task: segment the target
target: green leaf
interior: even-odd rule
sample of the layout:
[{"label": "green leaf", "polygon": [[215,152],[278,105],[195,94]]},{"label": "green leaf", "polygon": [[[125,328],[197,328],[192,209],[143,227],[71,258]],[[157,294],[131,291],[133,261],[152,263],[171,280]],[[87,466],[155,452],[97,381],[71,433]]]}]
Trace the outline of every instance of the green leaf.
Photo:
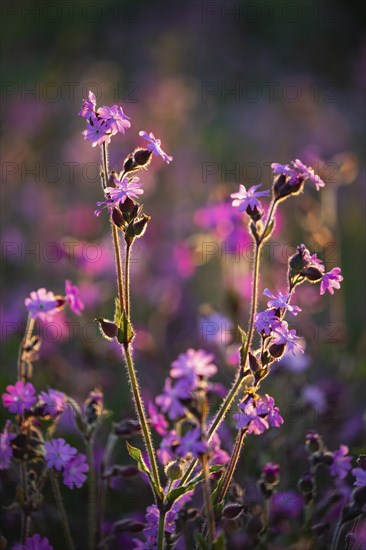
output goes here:
[{"label": "green leaf", "polygon": [[241,365],[243,365],[246,353],[247,341],[247,335],[245,331],[238,325],[238,328],[241,339],[242,344],[240,348],[240,359]]},{"label": "green leaf", "polygon": [[197,540],[198,544],[198,548],[199,548],[202,550],[209,550],[208,542],[206,540],[203,534],[198,532],[196,535]]},{"label": "green leaf", "polygon": [[126,313],[123,311],[120,317],[120,324],[117,324],[118,328],[117,335],[117,339],[119,343],[126,345],[132,341],[135,335],[132,326],[131,322],[127,318]]},{"label": "green leaf", "polygon": [[[188,483],[184,485],[172,490],[168,493],[166,498],[168,502],[174,502],[178,498],[189,491],[195,488],[197,484],[203,481],[203,474],[200,474],[194,478]],[[210,473],[216,472],[222,469],[225,465],[214,465],[209,468]]]},{"label": "green leaf", "polygon": [[141,451],[139,449],[132,446],[127,442],[126,444],[128,452],[131,458],[137,462],[137,466],[139,470],[147,475],[153,489],[155,493],[161,497],[163,496],[153,480],[151,473],[143,458]]},{"label": "green leaf", "polygon": [[224,533],[221,533],[213,543],[212,547],[213,549],[214,550],[226,550],[226,542]]}]

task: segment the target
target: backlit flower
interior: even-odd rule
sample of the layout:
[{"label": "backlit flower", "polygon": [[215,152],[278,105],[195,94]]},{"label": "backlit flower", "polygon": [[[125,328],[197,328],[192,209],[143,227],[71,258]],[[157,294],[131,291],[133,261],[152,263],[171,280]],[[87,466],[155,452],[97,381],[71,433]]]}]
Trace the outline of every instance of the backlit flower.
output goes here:
[{"label": "backlit flower", "polygon": [[48,321],[52,320],[54,314],[61,310],[64,304],[64,298],[57,296],[52,292],[48,291],[44,288],[41,288],[36,291],[31,292],[29,297],[25,299],[25,306],[33,320],[37,318],[43,321]]},{"label": "backlit flower", "polygon": [[339,267],[335,267],[329,272],[323,274],[322,279],[320,285],[320,294],[323,295],[327,291],[333,295],[334,293],[334,289],[340,289],[340,283],[343,279],[343,276],[341,274],[341,270]]},{"label": "backlit flower", "polygon": [[153,152],[154,155],[160,155],[164,161],[168,163],[169,164],[173,159],[173,157],[168,155],[162,150],[161,145],[161,140],[156,138],[155,137],[153,133],[151,131],[149,134],[145,131],[141,131],[140,130],[139,135],[149,142],[147,146],[148,150]]},{"label": "backlit flower", "polygon": [[9,384],[6,388],[6,392],[2,396],[3,406],[9,410],[9,412],[16,414],[23,414],[26,410],[30,410],[37,400],[35,393],[35,389],[33,385],[29,382],[17,381],[14,386]]},{"label": "backlit flower", "polygon": [[259,192],[255,191],[263,185],[261,184],[250,187],[247,191],[244,185],[240,184],[239,188],[239,192],[230,194],[233,199],[232,204],[233,207],[238,207],[240,212],[246,211],[249,206],[251,210],[258,209],[262,206],[261,205],[257,197],[269,196],[270,192],[269,190]]},{"label": "backlit flower", "polygon": [[66,295],[65,297],[68,304],[71,309],[75,314],[80,315],[84,308],[85,307],[79,296],[79,289],[68,280],[66,280],[65,285],[65,291]]}]

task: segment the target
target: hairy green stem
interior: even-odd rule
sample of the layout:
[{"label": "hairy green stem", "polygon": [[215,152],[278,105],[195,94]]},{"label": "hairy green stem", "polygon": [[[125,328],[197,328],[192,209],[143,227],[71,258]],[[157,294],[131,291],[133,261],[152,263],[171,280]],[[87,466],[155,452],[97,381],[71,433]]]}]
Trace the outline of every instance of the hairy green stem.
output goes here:
[{"label": "hairy green stem", "polygon": [[160,509],[159,518],[158,529],[157,546],[157,550],[164,550],[165,542],[165,523],[166,511],[164,508]]},{"label": "hairy green stem", "polygon": [[209,474],[209,466],[207,454],[204,454],[201,458],[203,477],[203,491],[205,506],[205,512],[207,523],[207,527],[209,546],[210,549],[213,548],[213,544],[216,538],[216,534],[215,519],[214,511],[211,499],[211,488]]},{"label": "hairy green stem", "polygon": [[237,437],[228,467],[227,467],[224,479],[217,501],[221,503],[224,499],[230,486],[238,461],[240,457],[242,447],[246,433],[246,430],[243,429],[238,431]]},{"label": "hairy green stem", "polygon": [[27,342],[31,337],[34,329],[35,323],[35,319],[28,314],[27,322],[23,338],[19,347],[17,366],[18,364],[18,380],[26,381],[25,378],[26,378],[25,373],[23,367],[23,359],[24,349]]},{"label": "hairy green stem", "polygon": [[53,492],[59,513],[61,522],[63,528],[68,550],[75,550],[75,548],[70,529],[65,509],[61,492],[58,481],[57,474],[51,470],[49,470],[49,473]]},{"label": "hairy green stem", "polygon": [[152,477],[153,478],[155,487],[153,487],[155,495],[158,500],[161,499],[162,491],[156,459],[152,440],[143,404],[142,398],[140,394],[139,388],[131,352],[131,348],[130,344],[123,345],[133,395],[138,417],[143,434],[144,441],[150,462]]},{"label": "hairy green stem", "polygon": [[125,308],[126,314],[128,321],[130,318],[130,260],[133,241],[131,242],[127,242],[126,248],[125,267]]}]

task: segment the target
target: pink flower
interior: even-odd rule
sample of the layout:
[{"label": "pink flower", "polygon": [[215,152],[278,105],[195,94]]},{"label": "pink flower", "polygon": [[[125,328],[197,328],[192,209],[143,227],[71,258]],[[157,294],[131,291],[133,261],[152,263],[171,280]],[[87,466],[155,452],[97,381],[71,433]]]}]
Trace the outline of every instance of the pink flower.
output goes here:
[{"label": "pink flower", "polygon": [[5,424],[3,432],[0,435],[0,471],[8,468],[11,462],[12,454],[12,449],[10,444],[12,439],[15,437],[15,434],[9,432],[8,430],[10,423],[9,419]]},{"label": "pink flower", "polygon": [[254,317],[254,325],[255,329],[259,332],[263,332],[267,336],[269,335],[275,325],[279,323],[279,320],[275,313],[273,309],[268,309],[264,311],[256,313]]},{"label": "pink flower", "polygon": [[111,211],[115,207],[117,207],[120,203],[123,204],[127,198],[133,199],[138,198],[139,195],[143,194],[143,189],[139,189],[143,183],[139,183],[139,177],[133,177],[131,178],[125,177],[121,180],[114,178],[114,181],[117,187],[108,187],[104,190],[106,197],[106,201],[102,202],[97,202],[97,206],[101,207],[94,212],[95,216],[99,216],[100,212],[105,208]]},{"label": "pink flower", "polygon": [[23,414],[26,410],[30,410],[37,400],[35,393],[35,389],[33,385],[29,382],[17,381],[14,386],[10,385],[9,384],[6,388],[7,393],[2,394],[3,406],[6,408],[12,413],[19,414]]},{"label": "pink flower", "polygon": [[298,159],[296,159],[288,164],[284,165],[277,163],[272,163],[271,167],[274,175],[281,174],[288,176],[290,185],[295,185],[307,179],[313,182],[318,192],[320,188],[325,186],[324,181],[317,175],[315,173],[312,167],[309,167],[304,164]]},{"label": "pink flower", "polygon": [[161,145],[161,140],[156,138],[155,137],[153,133],[151,131],[149,134],[145,131],[140,131],[138,134],[150,143],[146,146],[148,150],[153,152],[154,155],[160,155],[164,161],[168,163],[169,164],[173,159],[173,157],[168,155],[162,150]]},{"label": "pink flower", "polygon": [[352,474],[355,476],[356,480],[354,483],[354,486],[359,487],[361,487],[366,486],[366,469],[365,471],[362,467],[358,467],[353,469],[352,470]]},{"label": "pink flower", "polygon": [[82,132],[85,140],[92,142],[92,146],[100,145],[104,142],[108,144],[110,143],[112,134],[109,125],[103,120],[96,117],[91,117],[87,122],[87,129]]},{"label": "pink flower", "polygon": [[262,293],[271,299],[266,303],[268,307],[279,309],[285,309],[294,315],[297,315],[298,312],[301,312],[301,310],[298,306],[292,305],[289,302],[291,294],[283,294],[279,290],[277,296],[273,295],[267,287]]},{"label": "pink flower", "polygon": [[163,414],[160,413],[154,404],[155,403],[149,402],[148,407],[149,419],[152,425],[159,434],[163,436],[167,434],[168,429],[169,425]]},{"label": "pink flower", "polygon": [[61,414],[65,409],[66,403],[66,399],[65,394],[56,390],[51,389],[47,392],[42,391],[38,396],[39,404],[43,409],[43,414],[51,416],[53,418],[55,418]]},{"label": "pink flower", "polygon": [[53,292],[48,291],[44,288],[41,288],[36,291],[31,292],[30,297],[25,299],[25,305],[30,315],[34,319],[38,318],[43,321],[51,321],[55,313],[57,313],[64,305],[64,299],[60,296],[55,296]]},{"label": "pink flower", "polygon": [[79,296],[79,289],[75,286],[69,280],[65,280],[65,291],[66,295],[65,297],[68,304],[71,309],[75,314],[80,315],[84,308],[85,307]]},{"label": "pink flower", "polygon": [[240,184],[239,188],[239,192],[230,194],[233,199],[232,204],[233,207],[238,207],[240,212],[247,211],[248,207],[252,210],[256,209],[254,208],[260,209],[261,205],[257,197],[269,196],[270,192],[269,190],[258,192],[255,190],[262,186],[262,184],[257,185],[250,187],[247,191],[244,185]]},{"label": "pink flower", "polygon": [[288,330],[288,325],[286,321],[279,322],[274,328],[273,335],[273,343],[278,345],[285,344],[289,352],[295,354],[296,348],[303,353],[305,352],[303,348],[297,341],[301,339],[296,335],[295,329]]},{"label": "pink flower", "polygon": [[185,379],[190,383],[194,384],[198,381],[198,377],[210,377],[217,373],[217,367],[212,362],[214,356],[201,349],[197,350],[190,348],[185,354],[180,354],[176,360],[172,362],[170,374],[173,378],[180,378]]},{"label": "pink flower", "polygon": [[84,118],[89,118],[96,115],[95,114],[96,98],[94,93],[90,91],[89,90],[88,99],[88,100],[83,99],[83,103],[81,111],[79,113],[80,116]]},{"label": "pink flower", "polygon": [[111,107],[99,107],[97,113],[99,118],[108,126],[111,131],[113,136],[119,132],[123,134],[125,133],[125,129],[131,128],[131,124],[129,121],[129,117],[125,115],[121,106],[114,105]]},{"label": "pink flower", "polygon": [[170,378],[166,378],[164,389],[162,394],[158,395],[155,400],[163,412],[168,414],[169,418],[172,420],[176,420],[185,416],[186,412],[182,401],[189,400],[191,397],[191,388],[185,379],[179,381],[173,386]]},{"label": "pink flower", "polygon": [[347,475],[351,467],[351,463],[352,459],[348,454],[349,450],[348,446],[344,445],[340,445],[339,449],[333,452],[333,462],[330,467],[330,471],[331,475],[335,477],[339,477],[340,479],[344,479]]},{"label": "pink flower", "polygon": [[320,286],[320,294],[323,295],[327,291],[333,295],[334,293],[334,289],[340,289],[340,283],[343,279],[343,276],[341,274],[341,270],[339,267],[335,267],[329,272],[323,274],[322,279]]},{"label": "pink flower", "polygon": [[89,467],[86,461],[86,458],[84,454],[79,453],[68,461],[64,468],[63,478],[65,485],[71,489],[75,486],[78,488],[81,488],[87,477],[85,473],[89,471]]},{"label": "pink flower", "polygon": [[77,452],[77,450],[69,445],[64,439],[58,438],[45,443],[45,458],[48,468],[54,468],[59,471],[61,471]]}]

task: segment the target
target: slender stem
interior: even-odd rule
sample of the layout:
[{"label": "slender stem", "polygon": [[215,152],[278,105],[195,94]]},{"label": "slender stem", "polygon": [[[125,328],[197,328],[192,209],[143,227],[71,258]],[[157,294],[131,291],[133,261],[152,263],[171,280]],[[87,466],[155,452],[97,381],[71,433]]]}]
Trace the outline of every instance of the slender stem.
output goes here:
[{"label": "slender stem", "polygon": [[97,483],[94,460],[93,447],[94,439],[93,434],[87,442],[87,453],[89,469],[88,484],[88,544],[89,550],[94,550],[96,543],[97,521]]},{"label": "slender stem", "polygon": [[[210,440],[224,419],[234,400],[245,380],[245,370],[254,330],[254,316],[256,312],[258,297],[259,268],[262,246],[265,241],[269,236],[265,237],[264,236],[270,224],[276,209],[277,203],[275,199],[273,199],[270,207],[268,216],[262,234],[255,242],[255,252],[253,272],[253,288],[251,308],[248,325],[247,336],[247,342],[244,355],[240,367],[233,385],[229,392],[222,402],[218,412],[212,422],[208,431],[208,442]],[[186,483],[197,464],[198,460],[194,459],[190,464],[180,482],[179,486]]]},{"label": "slender stem", "polygon": [[130,318],[130,263],[131,251],[133,243],[134,242],[128,242],[126,247],[125,268],[125,308],[126,314],[128,321]]},{"label": "slender stem", "polygon": [[211,549],[216,538],[215,517],[211,499],[211,490],[209,474],[209,467],[207,454],[204,454],[201,459],[203,475],[204,478],[203,483],[203,490],[205,505],[205,513],[207,521],[208,532],[209,548]]},{"label": "slender stem", "polygon": [[159,518],[158,531],[157,550],[164,550],[165,536],[165,521],[166,511],[163,507],[160,511]]},{"label": "slender stem", "polygon": [[[122,258],[121,260],[120,246],[117,226],[114,223],[110,215],[110,221],[112,232],[112,237],[114,245],[114,250],[116,263],[117,275],[118,295],[121,307],[121,311],[124,311],[124,300],[123,279]],[[107,145],[104,141],[101,148],[102,152],[103,173],[103,177],[102,184],[105,189],[108,185],[109,172],[108,159],[108,150]]]},{"label": "slender stem", "polygon": [[114,223],[111,217],[110,220],[112,231],[112,236],[114,244],[114,248],[116,263],[117,273],[118,295],[122,312],[125,310],[124,296],[123,281],[123,274],[122,261],[121,257],[118,230],[117,226]]},{"label": "slender stem", "polygon": [[65,537],[67,544],[68,550],[75,550],[75,548],[70,529],[61,493],[57,476],[54,472],[50,470],[49,473],[53,492],[56,502],[60,517],[64,532]]},{"label": "slender stem", "polygon": [[240,457],[242,447],[246,433],[246,430],[243,429],[238,431],[237,437],[231,457],[229,464],[226,471],[225,476],[218,498],[218,502],[223,501],[230,486],[237,464]]},{"label": "slender stem", "polygon": [[[157,498],[161,499],[162,490],[159,475],[156,459],[150,431],[148,425],[147,419],[139,389],[131,352],[130,345],[127,344],[123,346],[125,354],[127,366],[131,384],[132,391],[139,421],[142,429],[146,449],[149,457],[153,480],[155,484],[154,491]],[[158,494],[156,491],[157,488]]]}]

